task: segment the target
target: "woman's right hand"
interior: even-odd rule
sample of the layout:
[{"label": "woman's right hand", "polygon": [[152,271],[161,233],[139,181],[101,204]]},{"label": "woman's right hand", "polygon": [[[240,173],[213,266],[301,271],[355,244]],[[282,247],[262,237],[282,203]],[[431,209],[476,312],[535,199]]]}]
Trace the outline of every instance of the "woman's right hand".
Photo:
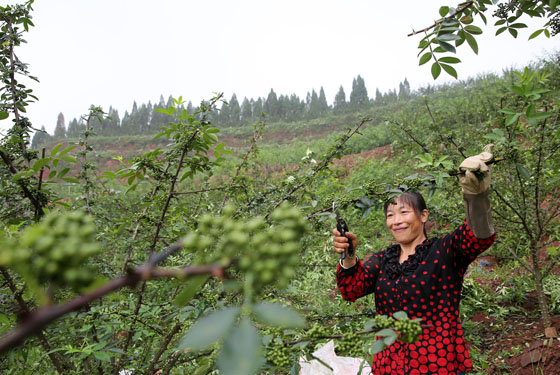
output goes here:
[{"label": "woman's right hand", "polygon": [[354,233],[350,232],[346,232],[346,236],[342,236],[340,232],[335,228],[333,230],[334,238],[333,237],[334,246],[334,251],[339,254],[346,251],[346,256],[344,260],[343,258],[342,265],[346,268],[350,268],[356,264],[356,256],[349,257],[347,252],[349,245],[348,241],[351,239],[353,244],[354,254],[356,254],[356,250],[358,245],[358,241],[357,237]]}]

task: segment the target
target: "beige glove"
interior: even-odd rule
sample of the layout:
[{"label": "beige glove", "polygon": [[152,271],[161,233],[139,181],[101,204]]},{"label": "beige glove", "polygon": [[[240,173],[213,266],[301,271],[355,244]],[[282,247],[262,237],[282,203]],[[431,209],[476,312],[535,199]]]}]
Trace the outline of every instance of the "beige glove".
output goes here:
[{"label": "beige glove", "polygon": [[463,197],[465,202],[466,218],[467,224],[477,238],[485,239],[495,233],[491,212],[491,207],[489,197],[489,190],[491,178],[491,169],[486,163],[493,159],[491,151],[494,146],[492,143],[484,147],[483,152],[478,155],[470,157],[464,160],[459,167],[459,170],[465,173],[458,176],[462,187]]},{"label": "beige glove", "polygon": [[[459,171],[464,173],[459,174],[459,181],[461,184],[463,193],[470,194],[479,194],[488,190],[490,186],[491,178],[491,169],[486,163],[493,159],[493,155],[491,151],[494,146],[493,144],[489,144],[484,147],[483,152],[477,155],[466,158],[459,166]],[[482,174],[481,178],[478,177]]]}]

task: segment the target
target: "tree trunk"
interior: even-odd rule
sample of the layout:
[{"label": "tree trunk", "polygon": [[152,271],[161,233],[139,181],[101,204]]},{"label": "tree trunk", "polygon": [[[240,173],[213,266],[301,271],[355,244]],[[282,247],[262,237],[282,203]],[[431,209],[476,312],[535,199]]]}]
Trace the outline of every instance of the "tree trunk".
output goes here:
[{"label": "tree trunk", "polygon": [[541,268],[539,261],[539,257],[540,241],[532,241],[530,250],[532,259],[533,267],[533,274],[538,301],[542,319],[545,330],[547,336],[556,334],[556,330],[552,326],[550,314],[546,299],[544,292]]}]

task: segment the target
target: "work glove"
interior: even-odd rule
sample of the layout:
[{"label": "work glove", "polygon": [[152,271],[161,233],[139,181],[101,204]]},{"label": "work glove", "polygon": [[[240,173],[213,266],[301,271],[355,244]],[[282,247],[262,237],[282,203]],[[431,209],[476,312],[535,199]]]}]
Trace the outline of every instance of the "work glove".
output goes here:
[{"label": "work glove", "polygon": [[459,171],[464,173],[459,174],[459,178],[462,188],[463,197],[465,202],[466,218],[467,224],[477,238],[483,239],[489,237],[495,233],[491,212],[491,208],[489,196],[489,190],[491,179],[491,169],[487,164],[493,157],[491,151],[494,146],[492,143],[484,147],[483,152],[477,155],[466,158],[459,167]]},{"label": "work glove", "polygon": [[491,168],[486,163],[493,159],[492,149],[494,145],[488,143],[480,154],[466,158],[459,166],[459,181],[461,184],[463,193],[470,194],[479,194],[488,190],[490,186],[491,178]]}]

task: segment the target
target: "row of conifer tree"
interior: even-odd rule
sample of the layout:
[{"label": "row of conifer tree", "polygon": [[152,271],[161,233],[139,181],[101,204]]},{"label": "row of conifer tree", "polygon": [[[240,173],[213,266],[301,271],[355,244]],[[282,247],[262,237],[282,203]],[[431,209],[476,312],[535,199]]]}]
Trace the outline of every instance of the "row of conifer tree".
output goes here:
[{"label": "row of conifer tree", "polygon": [[[318,94],[314,89],[306,94],[305,101],[295,94],[278,96],[272,88],[267,97],[252,99],[245,98],[240,102],[234,93],[229,100],[224,101],[219,110],[211,114],[211,120],[214,125],[220,128],[243,126],[261,120],[266,113],[266,122],[274,122],[279,121],[290,122],[314,119],[334,113],[341,113],[362,110],[372,105],[386,104],[400,100],[407,99],[411,94],[410,85],[406,78],[399,85],[399,90],[394,89],[382,94],[377,88],[375,98],[370,98],[363,78],[359,74],[353,81],[351,94],[347,99],[343,86],[339,88],[332,105],[328,104],[324,90],[321,86]],[[154,134],[174,119],[154,110],[161,108],[166,108],[172,104],[172,96],[165,100],[161,95],[157,105],[150,102],[139,105],[135,102],[130,112],[126,111],[121,119],[117,109],[109,107],[106,118],[100,123],[95,119],[90,126],[97,135],[109,136]],[[85,120],[74,118],[67,125],[63,113],[59,113],[53,136],[49,135],[43,126],[41,132],[36,132],[32,142],[33,148],[49,142],[69,138],[78,138],[85,129]],[[185,108],[188,113],[192,113],[198,109],[189,101]]]}]

